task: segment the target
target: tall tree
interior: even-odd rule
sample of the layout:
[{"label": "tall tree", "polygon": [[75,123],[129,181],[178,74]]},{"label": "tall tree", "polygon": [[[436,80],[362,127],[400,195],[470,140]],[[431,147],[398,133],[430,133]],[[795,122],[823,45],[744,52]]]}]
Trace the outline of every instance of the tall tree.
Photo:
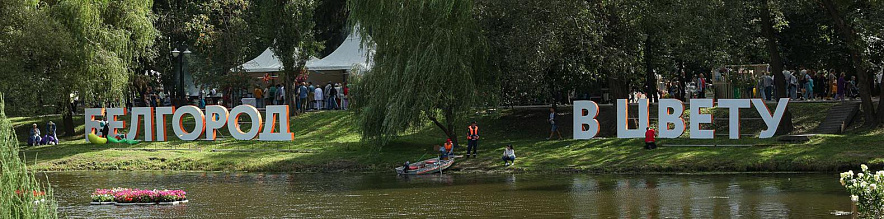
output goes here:
[{"label": "tall tree", "polygon": [[313,15],[315,8],[315,2],[312,0],[264,0],[260,2],[260,17],[263,30],[262,35],[269,39],[274,39],[270,47],[283,65],[284,85],[286,89],[285,96],[288,105],[294,106],[294,81],[298,74],[303,70],[307,60],[314,54],[322,48],[322,44],[314,39],[314,28],[315,24]]},{"label": "tall tree", "polygon": [[[41,108],[45,104],[57,104],[56,108],[63,114],[63,129],[67,135],[74,135],[73,110],[69,99],[72,94],[79,94],[81,100],[94,103],[121,103],[129,75],[138,68],[137,61],[149,55],[149,50],[158,34],[152,23],[151,1],[63,1],[28,1],[20,10],[19,16],[3,30],[2,43],[14,43],[2,47],[16,45],[18,50],[0,54],[4,66],[24,66],[13,70],[22,72],[11,72],[4,68],[0,68],[0,75],[5,77],[20,75],[33,81],[40,81],[41,94],[36,102],[16,102],[16,107],[29,108]],[[27,87],[34,90],[34,84],[26,83],[19,83],[3,89],[17,89],[14,87]]]},{"label": "tall tree", "polygon": [[[775,96],[781,98],[789,98],[789,95],[787,91],[787,86],[783,72],[784,68],[782,59],[777,41],[776,32],[776,27],[771,14],[774,13],[771,9],[771,0],[760,0],[760,9],[759,13],[761,22],[761,30],[762,34],[766,40],[765,43],[770,60],[770,68],[771,73],[774,77],[776,92]],[[779,134],[787,134],[793,130],[792,117],[791,113],[787,108],[776,133]]]},{"label": "tall tree", "polygon": [[[850,4],[842,3],[837,3],[832,0],[817,0],[820,6],[834,23],[838,34],[842,37],[847,45],[851,62],[856,73],[859,89],[859,93],[862,104],[863,113],[865,117],[865,126],[870,127],[875,127],[884,120],[884,115],[876,115],[881,113],[877,112],[872,102],[871,91],[871,87],[872,73],[869,69],[869,64],[866,52],[868,45],[863,39],[860,31],[856,29],[855,24],[848,19],[857,16],[850,16],[844,13],[842,8],[853,8]],[[883,101],[879,101],[879,109],[884,105]]]},{"label": "tall tree", "polygon": [[382,1],[370,0],[351,0],[349,4],[351,11],[351,19],[364,34],[363,41],[377,43],[373,69],[357,82],[353,94],[355,110],[365,139],[377,140],[383,143],[411,128],[423,126],[428,119],[457,144],[457,130],[464,128],[456,125],[474,105],[478,91],[487,88],[482,85],[491,81],[482,79],[495,74],[487,69],[487,46],[476,19],[473,0]]}]

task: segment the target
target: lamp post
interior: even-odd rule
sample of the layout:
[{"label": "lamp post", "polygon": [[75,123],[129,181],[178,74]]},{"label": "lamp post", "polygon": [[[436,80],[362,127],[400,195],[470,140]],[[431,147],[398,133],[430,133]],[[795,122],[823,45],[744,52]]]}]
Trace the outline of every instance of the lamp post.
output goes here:
[{"label": "lamp post", "polygon": [[177,81],[176,98],[179,100],[177,106],[181,106],[186,98],[184,94],[184,81],[185,61],[185,57],[192,53],[186,46],[184,51],[180,51],[175,47],[171,52],[172,56],[177,59],[179,68],[178,67],[177,78],[176,76]]}]

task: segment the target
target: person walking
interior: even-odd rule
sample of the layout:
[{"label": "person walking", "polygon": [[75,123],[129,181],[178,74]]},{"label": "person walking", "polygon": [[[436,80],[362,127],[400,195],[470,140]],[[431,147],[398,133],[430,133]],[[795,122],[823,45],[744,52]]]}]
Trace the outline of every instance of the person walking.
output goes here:
[{"label": "person walking", "polygon": [[512,145],[507,145],[505,148],[502,159],[504,162],[505,166],[508,166],[513,165],[516,158],[515,153],[514,155],[514,150]]},{"label": "person walking", "polygon": [[301,112],[305,112],[308,107],[307,99],[309,91],[305,83],[303,81],[298,88],[299,92],[299,101],[300,105],[298,109]]},{"label": "person walking", "polygon": [[277,104],[280,105],[288,105],[288,104],[285,99],[285,89],[283,85],[281,84],[280,84],[276,86],[278,86],[276,98],[277,100]]},{"label": "person walking", "polygon": [[646,128],[645,139],[645,146],[644,148],[649,150],[652,149],[656,149],[656,147],[657,147],[655,143],[656,141],[655,139],[657,135],[656,130],[655,131],[652,127],[648,127]]},{"label": "person walking", "polygon": [[706,97],[705,94],[707,86],[707,82],[704,76],[704,74],[700,73],[698,78],[697,81],[697,89],[698,95],[697,97],[701,99]]},{"label": "person walking", "polygon": [[477,126],[477,122],[473,121],[469,127],[468,125],[468,135],[467,133],[468,147],[465,156],[467,159],[471,155],[475,158],[477,155],[477,151],[479,135],[479,127]]},{"label": "person walking", "polygon": [[846,74],[845,73],[841,73],[839,78],[837,80],[837,93],[835,97],[835,100],[839,100],[839,99],[843,101],[846,87],[846,82],[845,78]]},{"label": "person walking", "polygon": [[256,101],[257,108],[264,108],[263,100],[263,96],[264,94],[261,88],[260,87],[256,86],[253,91],[254,99],[255,97]]},{"label": "person walking", "polygon": [[554,108],[550,108],[550,112],[548,120],[549,124],[551,125],[550,134],[548,138],[545,139],[547,140],[551,140],[554,136],[554,134],[558,134],[559,140],[563,139],[561,134],[559,130],[557,128],[556,113]]},{"label": "person walking", "polygon": [[[313,98],[315,95],[315,93],[314,92],[316,88],[311,81],[307,83],[308,96],[309,98]],[[310,104],[308,110],[313,109],[315,109],[315,104],[316,103],[312,102],[316,100],[311,99],[311,103],[313,103],[314,104]]]},{"label": "person walking", "polygon": [[338,110],[339,108],[337,102],[338,91],[333,85],[328,91],[328,108],[332,110]]},{"label": "person walking", "polygon": [[317,110],[321,110],[322,108],[323,96],[323,92],[321,88],[320,87],[316,87],[314,91],[314,100],[315,104],[314,108]]},{"label": "person walking", "polygon": [[805,79],[804,88],[805,90],[803,94],[804,94],[804,99],[807,101],[814,99],[814,95],[813,91],[814,85],[814,81],[811,75],[807,74],[804,75]]},{"label": "person walking", "polygon": [[765,100],[770,101],[772,100],[773,90],[773,79],[769,73],[765,72],[763,76],[763,80],[762,82],[764,98]]}]

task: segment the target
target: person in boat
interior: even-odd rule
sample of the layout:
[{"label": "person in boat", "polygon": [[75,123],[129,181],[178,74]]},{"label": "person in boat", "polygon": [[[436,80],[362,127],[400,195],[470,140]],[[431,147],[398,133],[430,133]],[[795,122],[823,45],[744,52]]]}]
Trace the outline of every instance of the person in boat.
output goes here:
[{"label": "person in boat", "polygon": [[478,148],[479,130],[479,129],[477,125],[477,122],[473,121],[469,127],[468,125],[468,132],[467,136],[468,144],[467,151],[464,158],[468,158],[471,154],[471,152],[474,159],[477,155]]},{"label": "person in boat", "polygon": [[512,145],[507,145],[505,148],[502,159],[504,162],[506,167],[507,166],[513,165],[516,158],[515,153],[514,155],[514,150]]},{"label": "person in boat", "polygon": [[447,139],[447,141],[445,142],[443,147],[440,147],[440,159],[445,159],[446,161],[449,157],[449,156],[453,155],[453,144],[451,140],[452,139]]}]

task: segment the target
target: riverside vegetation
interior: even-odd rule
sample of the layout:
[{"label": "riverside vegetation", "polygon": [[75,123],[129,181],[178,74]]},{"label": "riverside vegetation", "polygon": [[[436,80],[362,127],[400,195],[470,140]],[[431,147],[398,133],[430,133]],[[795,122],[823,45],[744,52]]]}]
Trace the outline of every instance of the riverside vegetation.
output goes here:
[{"label": "riverside vegetation", "polygon": [[[477,112],[468,119],[476,119],[482,129],[479,158],[459,159],[452,169],[467,172],[506,171],[513,172],[570,171],[591,172],[731,172],[754,171],[836,171],[845,170],[863,163],[884,168],[884,159],[876,155],[884,153],[878,144],[884,140],[882,129],[853,129],[843,135],[813,135],[808,142],[795,144],[779,143],[776,138],[762,139],[747,137],[737,140],[729,140],[726,136],[716,136],[715,140],[660,139],[661,149],[647,151],[642,149],[642,139],[619,139],[612,137],[584,140],[546,141],[549,126],[546,122],[547,110],[543,108],[530,109],[509,109]],[[406,161],[413,161],[438,156],[432,146],[441,144],[446,137],[429,124],[412,130],[383,147],[361,140],[351,112],[329,112],[309,113],[293,118],[290,124],[296,140],[288,142],[237,141],[225,136],[216,141],[191,141],[145,142],[135,145],[110,144],[106,145],[92,145],[84,142],[82,135],[65,139],[60,145],[31,147],[25,150],[25,156],[36,159],[33,169],[49,171],[88,170],[160,170],[310,172],[365,172],[388,171]],[[792,103],[789,107],[795,117],[796,133],[810,133],[823,119],[833,103]],[[506,144],[513,144],[519,157],[513,167],[504,167],[499,158]],[[11,118],[20,133],[28,123],[43,124],[59,116]],[[743,133],[756,133],[764,127],[762,120],[750,120],[742,122]],[[750,147],[667,147],[667,145],[695,145],[699,144],[742,145]],[[570,135],[571,119],[567,113],[559,118],[565,136]],[[727,128],[727,120],[720,120],[706,128],[721,130],[716,134],[721,135]],[[718,118],[727,118],[725,109],[709,109]],[[742,114],[746,118],[753,118],[753,110],[749,109]],[[76,129],[83,133],[82,123]],[[74,121],[82,121],[82,116]]]},{"label": "riverside vegetation", "polygon": [[21,157],[12,123],[7,118],[5,113],[4,100],[0,94],[0,162],[2,170],[2,174],[0,174],[0,218],[57,218],[57,204],[53,197],[51,188],[38,183],[34,174],[29,169]]}]

